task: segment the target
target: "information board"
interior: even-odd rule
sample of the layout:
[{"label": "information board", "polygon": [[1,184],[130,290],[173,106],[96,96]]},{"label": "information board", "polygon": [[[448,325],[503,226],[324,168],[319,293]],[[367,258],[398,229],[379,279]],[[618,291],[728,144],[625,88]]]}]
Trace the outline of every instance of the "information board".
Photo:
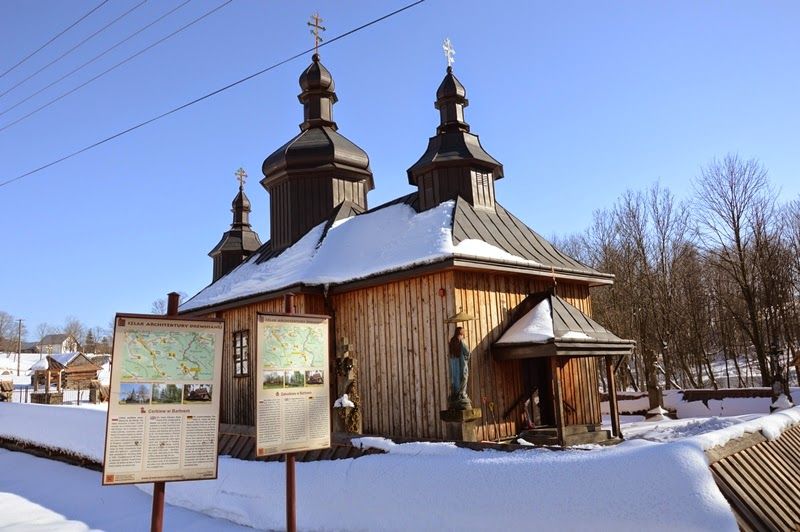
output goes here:
[{"label": "information board", "polygon": [[217,477],[217,450],[223,334],[224,326],[222,320],[199,320],[160,316],[144,316],[117,314],[115,321],[108,414],[106,431],[103,485],[149,482],[212,479]]},{"label": "information board", "polygon": [[332,377],[329,373],[329,362],[328,318],[323,316],[259,314],[257,332],[257,362],[256,366],[258,373],[256,428],[256,455],[260,457],[290,452],[295,452],[329,447],[331,434],[329,384]]}]

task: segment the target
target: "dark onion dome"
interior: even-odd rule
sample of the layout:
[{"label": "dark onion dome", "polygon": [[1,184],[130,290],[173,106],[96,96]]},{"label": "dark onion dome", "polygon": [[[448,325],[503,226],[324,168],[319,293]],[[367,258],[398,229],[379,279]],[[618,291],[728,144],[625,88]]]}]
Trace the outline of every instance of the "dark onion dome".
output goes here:
[{"label": "dark onion dome", "polygon": [[419,176],[435,167],[468,165],[484,169],[492,173],[495,180],[503,178],[503,165],[484,150],[477,135],[470,133],[470,126],[464,120],[464,108],[468,106],[465,88],[453,73],[452,67],[448,67],[447,72],[437,91],[435,107],[440,113],[440,124],[437,128],[437,134],[429,139],[428,147],[420,159],[409,168],[407,173],[410,184],[416,185]]},{"label": "dark onion dome", "polygon": [[466,91],[463,85],[452,73],[452,67],[448,66],[446,75],[439,87],[436,94],[437,100],[441,100],[454,97],[463,99],[465,108],[468,104],[466,97]]},{"label": "dark onion dome", "polygon": [[239,192],[236,196],[232,202],[232,210],[235,214],[238,211],[245,210],[249,212],[251,209],[251,204],[249,199],[244,192],[242,187],[240,187]]},{"label": "dark onion dome", "polygon": [[299,82],[301,89],[305,91],[326,90],[332,92],[335,90],[335,85],[331,74],[327,68],[322,65],[318,54],[312,55],[312,64],[300,75]]},{"label": "dark onion dome", "polygon": [[299,81],[302,91],[298,98],[304,107],[304,121],[300,126],[301,132],[266,158],[262,166],[262,171],[265,176],[262,185],[285,174],[313,171],[332,171],[331,175],[339,178],[368,181],[368,191],[374,188],[368,155],[365,151],[339,133],[338,128],[332,117],[332,105],[339,100],[334,91],[335,84],[329,71],[320,61],[319,55],[314,54],[311,65],[301,74]]},{"label": "dark onion dome", "polygon": [[262,172],[266,177],[262,183],[274,176],[285,174],[291,174],[295,171],[332,171],[337,178],[368,179],[370,191],[373,187],[372,174],[369,165],[369,158],[365,151],[339,133],[333,127],[323,126],[303,131],[267,157],[262,166]]}]

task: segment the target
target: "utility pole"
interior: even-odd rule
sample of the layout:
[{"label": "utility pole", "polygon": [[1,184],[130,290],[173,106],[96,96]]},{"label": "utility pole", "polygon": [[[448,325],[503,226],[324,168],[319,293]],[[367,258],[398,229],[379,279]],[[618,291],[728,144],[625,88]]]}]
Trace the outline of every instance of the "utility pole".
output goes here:
[{"label": "utility pole", "polygon": [[21,349],[21,328],[23,319],[18,319],[18,343],[17,366],[17,376],[21,375],[20,374]]}]

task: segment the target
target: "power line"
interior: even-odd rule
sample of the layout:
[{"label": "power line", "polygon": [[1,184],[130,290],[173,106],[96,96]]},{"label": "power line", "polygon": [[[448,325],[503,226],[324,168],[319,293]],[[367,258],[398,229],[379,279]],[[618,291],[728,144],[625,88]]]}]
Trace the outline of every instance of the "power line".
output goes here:
[{"label": "power line", "polygon": [[15,64],[0,75],[0,79],[6,75],[25,62],[65,33],[78,24],[108,2],[110,0],[103,0],[101,3],[92,9],[59,33],[57,34],[45,43]]},{"label": "power line", "polygon": [[226,6],[230,4],[233,0],[227,0],[216,7],[146,47],[79,85],[49,101],[26,114],[7,124],[0,128],[0,132],[4,131],[22,121],[36,114],[40,111],[48,107],[102,77],[130,61],[188,28]]},{"label": "power line", "polygon": [[[13,178],[0,182],[0,187],[5,186],[60,163],[138,129],[221,93],[303,56],[316,49],[312,47],[238,80],[202,96],[142,122],[78,150],[51,162]],[[346,32],[338,35],[319,45],[320,48],[328,45],[416,6],[426,1],[424,0],[416,0],[416,1]]]},{"label": "power line", "polygon": [[127,37],[121,40],[94,57],[52,82],[11,106],[0,112],[0,116],[2,116],[58,83],[69,77],[123,44],[162,20],[186,5],[193,0],[184,0],[183,2],[134,32]]},{"label": "power line", "polygon": [[59,56],[48,63],[0,94],[1,97],[7,94],[37,75],[41,72],[62,59],[87,42],[138,8],[145,4],[148,0],[141,0],[141,2],[130,9],[90,35]]}]

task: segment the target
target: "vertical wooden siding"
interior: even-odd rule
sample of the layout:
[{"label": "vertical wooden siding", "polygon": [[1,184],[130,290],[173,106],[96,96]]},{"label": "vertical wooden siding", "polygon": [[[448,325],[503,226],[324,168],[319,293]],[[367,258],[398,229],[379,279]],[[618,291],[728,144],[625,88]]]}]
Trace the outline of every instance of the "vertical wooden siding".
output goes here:
[{"label": "vertical wooden siding", "polygon": [[[223,350],[221,405],[221,422],[229,424],[255,425],[255,393],[259,380],[259,373],[255,365],[257,345],[256,341],[257,313],[273,313],[284,312],[283,298],[277,298],[211,314],[225,321],[225,338]],[[242,330],[249,330],[249,376],[234,376],[233,333]],[[322,299],[298,294],[295,298],[296,312],[305,313],[324,314],[324,304],[321,304]]]},{"label": "vertical wooden siding", "polygon": [[[400,437],[444,438],[444,425],[439,419],[439,411],[445,409],[448,391],[447,342],[455,326],[444,323],[448,316],[462,309],[479,319],[466,324],[466,340],[472,351],[468,389],[474,406],[483,408],[483,424],[479,429],[479,438],[493,438],[516,433],[516,410],[504,420],[503,415],[524,394],[521,361],[496,362],[491,356],[490,347],[508,327],[511,310],[531,293],[548,289],[553,284],[548,280],[536,280],[529,277],[472,272],[453,271],[438,273],[333,295],[336,340],[347,337],[351,352],[358,362],[364,432]],[[566,416],[570,424],[599,422],[599,404],[594,360],[589,359],[565,361],[562,376],[569,384],[564,395],[574,410]],[[559,285],[558,294],[588,314],[590,306],[588,287],[579,285]],[[445,288],[444,298],[439,295],[439,288]],[[493,404],[493,414],[488,410],[489,403]]]},{"label": "vertical wooden siding", "polygon": [[[508,327],[510,313],[528,294],[548,289],[553,282],[520,276],[461,271],[447,271],[333,295],[330,301],[334,314],[333,338],[337,343],[344,337],[348,339],[351,353],[357,360],[364,432],[399,437],[444,438],[444,427],[438,412],[445,409],[448,390],[447,343],[454,326],[444,323],[447,317],[462,309],[478,319],[466,324],[466,340],[472,351],[468,390],[474,406],[484,408],[483,425],[479,427],[479,438],[491,438],[516,434],[518,408],[504,419],[503,415],[524,394],[521,361],[496,362],[491,356],[490,347]],[[257,312],[283,312],[282,297],[216,313],[225,320],[221,397],[222,423],[253,425],[258,374],[255,368]],[[600,423],[595,359],[569,359],[561,367],[565,400],[571,405],[566,410],[567,424]],[[234,377],[232,339],[233,332],[246,329],[250,331],[250,376]],[[586,313],[591,312],[588,288],[580,285],[558,285],[559,295]],[[295,299],[297,313],[328,314],[322,296],[297,295]],[[487,406],[493,402],[493,417]],[[438,292],[442,288],[446,291],[443,298]]]},{"label": "vertical wooden siding", "polygon": [[[472,349],[471,370],[468,392],[475,405],[483,408],[483,423],[479,430],[479,437],[494,438],[516,434],[519,408],[513,409],[506,418],[502,417],[525,394],[521,360],[496,362],[492,357],[490,347],[510,325],[510,312],[530,294],[550,289],[553,281],[520,276],[458,271],[455,275],[455,309],[464,311],[476,317],[476,320],[465,324],[467,342]],[[574,409],[567,408],[566,424],[592,424],[600,422],[599,402],[595,361],[591,359],[571,359],[563,362],[560,368],[565,398]],[[588,286],[574,284],[558,284],[558,295],[590,316],[591,310]],[[488,407],[491,402],[494,406],[493,413]]]},{"label": "vertical wooden siding", "polygon": [[[446,408],[447,388],[446,349],[449,331],[444,322],[453,312],[453,272],[443,272],[334,295],[332,301],[335,312],[336,341],[344,337],[348,339],[351,353],[357,361],[364,432],[400,437],[443,438],[443,429],[439,420],[439,411]],[[444,298],[438,294],[441,288],[445,289]]]}]

